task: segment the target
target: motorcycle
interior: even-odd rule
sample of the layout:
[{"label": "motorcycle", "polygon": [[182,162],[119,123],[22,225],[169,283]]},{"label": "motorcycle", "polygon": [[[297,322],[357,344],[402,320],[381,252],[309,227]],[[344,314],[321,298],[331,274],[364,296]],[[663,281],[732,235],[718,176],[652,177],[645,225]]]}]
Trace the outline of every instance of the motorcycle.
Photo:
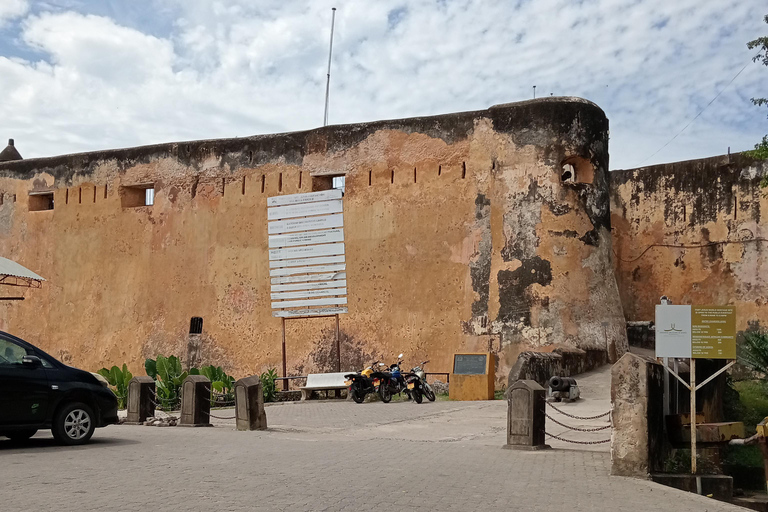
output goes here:
[{"label": "motorcycle", "polygon": [[[380,372],[380,384],[378,389],[381,400],[385,403],[389,403],[394,395],[405,391],[409,398],[413,396],[400,369],[400,365],[402,362],[403,353],[398,356],[398,361],[390,366],[388,371]],[[416,389],[414,385],[411,389]]]},{"label": "motorcycle", "polygon": [[415,367],[411,369],[411,373],[415,374],[418,378],[420,382],[420,386],[422,394],[430,401],[435,401],[436,397],[434,392],[430,385],[428,384],[425,371],[421,368],[430,361],[427,360],[420,363]]},{"label": "motorcycle", "polygon": [[357,373],[348,374],[344,376],[346,380],[344,384],[348,386],[348,391],[353,400],[357,403],[362,403],[368,393],[373,393],[377,392],[380,380],[379,378],[374,378],[373,374],[375,373],[374,368],[385,365],[376,361],[361,371]]}]

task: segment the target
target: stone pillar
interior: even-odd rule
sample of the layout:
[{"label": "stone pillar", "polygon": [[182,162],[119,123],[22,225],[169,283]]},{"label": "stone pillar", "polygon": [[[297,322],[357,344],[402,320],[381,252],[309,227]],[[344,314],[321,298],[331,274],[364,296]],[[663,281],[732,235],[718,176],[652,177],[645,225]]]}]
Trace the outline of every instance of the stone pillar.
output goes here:
[{"label": "stone pillar", "polygon": [[192,427],[207,426],[211,426],[210,417],[211,381],[206,377],[201,375],[190,375],[183,381],[181,392],[181,415],[179,426],[188,426]]},{"label": "stone pillar", "polygon": [[517,380],[507,391],[508,408],[507,429],[507,443],[503,448],[510,449],[535,450],[550,448],[545,443],[545,389],[533,380]]},{"label": "stone pillar", "polygon": [[259,376],[251,376],[236,381],[235,386],[235,402],[236,424],[237,430],[267,430],[267,419],[264,407],[264,403],[262,383]]},{"label": "stone pillar", "polygon": [[612,406],[611,475],[647,478],[651,473],[662,471],[665,458],[669,451],[669,445],[665,437],[663,407],[663,366],[650,358],[626,352],[612,368],[611,396]]},{"label": "stone pillar", "polygon": [[126,424],[141,424],[149,417],[155,416],[155,407],[154,403],[155,397],[155,382],[151,377],[145,376],[136,376],[131,379],[128,386],[127,409],[127,415]]}]

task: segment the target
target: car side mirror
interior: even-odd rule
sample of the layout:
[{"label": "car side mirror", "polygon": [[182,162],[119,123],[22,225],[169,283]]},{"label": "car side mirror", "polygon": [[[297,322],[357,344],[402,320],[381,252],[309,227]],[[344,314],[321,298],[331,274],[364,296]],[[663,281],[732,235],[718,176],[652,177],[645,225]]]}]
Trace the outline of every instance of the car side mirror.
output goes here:
[{"label": "car side mirror", "polygon": [[41,359],[37,356],[32,355],[22,356],[22,363],[25,367],[34,368],[42,367],[42,363]]}]

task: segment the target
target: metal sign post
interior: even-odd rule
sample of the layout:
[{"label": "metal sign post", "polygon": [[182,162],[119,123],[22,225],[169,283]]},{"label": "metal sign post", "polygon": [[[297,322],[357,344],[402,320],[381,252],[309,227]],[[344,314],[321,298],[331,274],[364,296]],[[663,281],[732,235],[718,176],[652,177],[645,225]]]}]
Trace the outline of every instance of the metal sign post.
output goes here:
[{"label": "metal sign post", "polygon": [[[691,469],[693,475],[697,473],[696,392],[735,364],[736,351],[735,308],[731,306],[686,306],[656,305],[656,356],[661,359],[666,372],[672,375],[690,391],[690,417]],[[700,383],[696,383],[696,358],[711,359],[728,359],[730,362]],[[686,383],[677,372],[677,357],[689,359],[690,383]],[[668,384],[665,377],[665,414],[668,414]],[[675,370],[669,367],[668,357],[675,357]]]},{"label": "metal sign post", "polygon": [[[267,202],[268,237],[272,316],[281,318],[282,366],[283,378],[287,378],[286,329],[286,320],[329,317],[335,317],[334,333],[336,352],[336,371],[341,372],[339,314],[347,312],[347,290],[342,191],[337,189],[270,197]],[[283,380],[283,389],[288,390],[288,379]]]}]

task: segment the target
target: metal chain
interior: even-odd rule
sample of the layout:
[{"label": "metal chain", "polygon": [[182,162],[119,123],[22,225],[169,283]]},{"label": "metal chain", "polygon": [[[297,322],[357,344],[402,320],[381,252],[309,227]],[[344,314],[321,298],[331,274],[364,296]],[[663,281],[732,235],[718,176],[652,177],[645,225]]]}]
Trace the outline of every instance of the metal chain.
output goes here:
[{"label": "metal chain", "polygon": [[594,428],[582,428],[570,426],[560,422],[549,415],[549,414],[545,413],[546,417],[551,420],[555,423],[563,427],[567,428],[571,430],[583,432],[594,432],[604,430],[612,427],[610,424],[605,426]]},{"label": "metal chain", "polygon": [[611,412],[610,410],[604,413],[595,416],[591,416],[587,417],[573,415],[565,412],[557,408],[549,402],[545,402],[546,404],[559,413],[571,418],[575,419],[588,420],[597,419],[610,414]]},{"label": "metal chain", "polygon": [[592,445],[597,444],[610,443],[611,439],[595,441],[583,441],[571,440],[563,438],[557,435],[552,434],[545,432],[546,435],[552,438],[554,438],[565,442],[577,444]]},{"label": "metal chain", "polygon": [[214,415],[209,412],[203,411],[203,412],[211,418],[214,418],[223,420],[227,420],[236,419],[236,416],[227,417],[223,417]]}]

